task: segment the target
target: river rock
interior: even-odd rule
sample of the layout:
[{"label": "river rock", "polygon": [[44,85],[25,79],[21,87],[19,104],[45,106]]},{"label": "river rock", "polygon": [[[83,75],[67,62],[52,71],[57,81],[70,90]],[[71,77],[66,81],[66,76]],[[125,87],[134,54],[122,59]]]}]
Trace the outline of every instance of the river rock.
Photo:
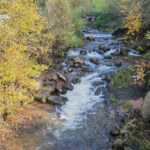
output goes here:
[{"label": "river rock", "polygon": [[108,49],[104,44],[100,44],[99,47],[99,49],[104,51],[105,53]]},{"label": "river rock", "polygon": [[69,68],[68,71],[69,72],[73,72],[73,68]]},{"label": "river rock", "polygon": [[95,38],[91,36],[88,36],[84,38],[87,40],[92,41],[96,40],[95,39]]},{"label": "river rock", "polygon": [[73,78],[71,82],[74,84],[80,83],[80,79],[78,78]]},{"label": "river rock", "polygon": [[104,59],[112,59],[112,57],[110,56],[105,56]]},{"label": "river rock", "polygon": [[85,74],[81,71],[77,73],[77,76],[81,77]]},{"label": "river rock", "polygon": [[98,64],[98,60],[95,58],[90,58],[90,62],[94,64]]},{"label": "river rock", "polygon": [[112,53],[113,56],[119,56],[120,55],[120,51],[118,49],[117,51]]},{"label": "river rock", "polygon": [[82,57],[74,57],[73,60],[74,63],[83,64],[84,64],[84,61]]},{"label": "river rock", "polygon": [[143,102],[141,110],[142,116],[143,117],[145,121],[149,121],[150,119],[150,90],[145,97],[144,100],[144,102]]},{"label": "river rock", "polygon": [[101,55],[103,55],[105,52],[102,50],[100,50],[97,52]]},{"label": "river rock", "polygon": [[87,51],[85,50],[81,50],[80,53],[82,55],[86,55],[87,53]]},{"label": "river rock", "polygon": [[121,67],[122,65],[122,63],[120,62],[115,62],[115,66],[117,67]]},{"label": "river rock", "polygon": [[129,49],[128,48],[123,46],[123,47],[120,48],[120,55],[128,55]]},{"label": "river rock", "polygon": [[47,98],[47,102],[54,105],[61,105],[61,106],[65,104],[67,102],[67,98],[66,97],[58,96],[51,96],[53,95],[50,96]]},{"label": "river rock", "polygon": [[84,72],[88,72],[89,70],[89,66],[84,65],[83,67],[82,65],[82,71]]},{"label": "river rock", "polygon": [[[53,69],[49,69],[49,70],[44,71],[37,80],[36,87],[37,85],[37,93],[35,97],[35,99],[43,103],[49,102],[47,101],[49,100],[50,102],[50,98],[48,97],[51,97],[51,100],[54,105],[54,98],[53,96],[57,94],[58,95],[62,93],[64,93],[68,90],[72,90],[73,88],[73,87],[68,81],[65,74],[61,72],[57,71]],[[58,103],[60,106],[62,103],[62,101],[60,105],[56,99],[55,105],[56,104]],[[57,97],[57,99],[61,99],[59,98]]]}]

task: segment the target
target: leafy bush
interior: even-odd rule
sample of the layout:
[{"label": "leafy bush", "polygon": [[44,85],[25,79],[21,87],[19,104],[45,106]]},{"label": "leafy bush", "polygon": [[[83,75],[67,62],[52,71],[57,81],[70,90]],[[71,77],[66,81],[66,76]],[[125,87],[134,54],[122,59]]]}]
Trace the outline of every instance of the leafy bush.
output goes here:
[{"label": "leafy bush", "polygon": [[128,86],[133,84],[133,68],[122,67],[121,69],[120,69],[112,75],[111,80],[111,86],[117,88],[114,90],[117,90],[125,88]]},{"label": "leafy bush", "polygon": [[[4,114],[12,114],[19,109],[20,105],[32,102],[34,95],[34,82],[33,76],[39,75],[41,70],[47,67],[43,65],[39,65],[36,61],[40,54],[46,53],[47,49],[40,48],[36,49],[38,44],[40,47],[40,40],[43,36],[42,31],[45,29],[46,23],[45,19],[39,16],[36,11],[36,6],[32,0],[6,0],[0,2],[0,14],[4,14],[8,16],[9,19],[5,19],[1,20],[0,27],[0,60],[1,58],[0,65],[0,117],[2,118]],[[49,39],[53,39],[52,34]]]},{"label": "leafy bush", "polygon": [[140,30],[142,24],[141,21],[141,3],[137,1],[125,0],[121,0],[121,6],[120,4],[121,10],[122,15],[123,13],[124,19],[124,27],[127,28],[128,28],[128,33],[126,34],[130,35],[135,36]]}]

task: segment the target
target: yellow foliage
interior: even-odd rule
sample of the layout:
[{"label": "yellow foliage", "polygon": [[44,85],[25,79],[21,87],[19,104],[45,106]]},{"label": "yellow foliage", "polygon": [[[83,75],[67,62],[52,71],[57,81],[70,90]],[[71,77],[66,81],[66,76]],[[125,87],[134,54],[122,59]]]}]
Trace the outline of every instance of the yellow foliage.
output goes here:
[{"label": "yellow foliage", "polygon": [[121,0],[121,6],[120,4],[121,10],[121,12],[124,16],[124,27],[127,28],[128,28],[128,33],[126,34],[134,36],[137,32],[138,33],[141,27],[141,7],[139,2],[137,2],[129,0]]},{"label": "yellow foliage", "polygon": [[41,71],[47,67],[43,65],[39,65],[36,61],[40,54],[44,53],[48,51],[49,47],[49,44],[47,44],[48,46],[44,47],[47,40],[50,44],[50,39],[54,39],[54,36],[50,34],[44,34],[43,32],[47,25],[46,19],[38,15],[36,11],[36,6],[32,0],[5,0],[0,2],[0,14],[7,16],[7,19],[0,20],[0,118],[4,113],[13,114],[18,109],[21,104],[29,103],[33,101],[34,93],[34,83],[35,81],[31,78],[34,76],[39,75]]}]

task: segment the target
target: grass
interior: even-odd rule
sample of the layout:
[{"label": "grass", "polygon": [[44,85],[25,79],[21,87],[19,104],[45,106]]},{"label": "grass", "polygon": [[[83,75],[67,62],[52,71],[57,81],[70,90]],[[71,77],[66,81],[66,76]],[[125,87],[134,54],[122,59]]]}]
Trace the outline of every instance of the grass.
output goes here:
[{"label": "grass", "polygon": [[95,17],[95,22],[94,24],[90,24],[90,22],[88,25],[93,27],[100,28],[105,31],[111,32],[112,31],[118,27],[120,27],[122,25],[121,20],[122,19],[118,16],[118,12],[117,14],[113,9],[115,9],[110,5],[109,1],[103,0],[93,0],[93,4],[94,8],[90,15]]}]

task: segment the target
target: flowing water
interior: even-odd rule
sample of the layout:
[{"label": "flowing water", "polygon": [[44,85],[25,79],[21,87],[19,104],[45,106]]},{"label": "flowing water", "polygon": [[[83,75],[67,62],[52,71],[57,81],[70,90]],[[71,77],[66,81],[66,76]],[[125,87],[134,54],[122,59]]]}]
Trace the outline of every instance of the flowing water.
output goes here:
[{"label": "flowing water", "polygon": [[[88,29],[88,33],[84,32],[84,36],[93,36],[96,40],[88,43],[84,47],[71,50],[68,54],[68,57],[76,56],[80,56],[80,50],[83,49],[87,51],[87,55],[84,56],[85,61],[90,67],[90,72],[86,73],[81,79],[80,83],[74,85],[74,89],[72,91],[68,91],[64,96],[68,98],[68,102],[62,107],[57,109],[53,114],[53,124],[47,126],[45,130],[45,135],[42,140],[37,146],[36,150],[107,150],[111,149],[112,145],[112,140],[110,135],[110,131],[113,125],[117,121],[116,116],[117,110],[109,103],[109,99],[107,91],[107,83],[104,79],[107,75],[116,70],[115,64],[108,60],[104,59],[104,56],[109,56],[119,48],[119,41],[113,40],[111,34],[102,33],[97,30],[92,29]],[[105,44],[105,46],[111,48],[103,56],[98,53],[100,43],[101,44]],[[99,65],[92,64],[89,60],[92,58],[98,58]]]},{"label": "flowing water", "polygon": [[[68,91],[64,96],[68,98],[68,102],[64,106],[56,108],[56,111],[49,114],[52,119],[51,123],[46,124],[40,133],[39,140],[34,144],[34,148],[32,148],[32,144],[26,144],[24,150],[87,150],[112,150],[112,138],[110,135],[110,131],[113,126],[118,120],[118,113],[120,114],[122,112],[111,105],[108,92],[107,91],[107,82],[104,80],[106,76],[112,72],[114,72],[117,68],[114,64],[114,59],[109,60],[103,58],[106,56],[111,56],[111,54],[119,49],[121,43],[118,41],[113,39],[112,35],[107,33],[103,33],[97,30],[93,29],[86,29],[83,33],[85,37],[87,36],[91,36],[95,38],[95,40],[88,43],[83,47],[70,50],[67,57],[63,61],[64,69],[67,67],[66,62],[69,57],[76,56],[80,56],[80,50],[86,50],[87,54],[83,56],[85,61],[89,66],[89,71],[85,73],[83,77],[81,77],[81,82],[73,85],[74,87],[73,91]],[[103,54],[98,53],[100,44],[104,44],[107,48],[108,46],[110,50]],[[98,62],[98,65],[94,64],[90,62],[90,58],[97,58]],[[75,69],[72,74],[76,74],[74,73],[79,69]],[[34,140],[34,137],[31,138]]]}]

